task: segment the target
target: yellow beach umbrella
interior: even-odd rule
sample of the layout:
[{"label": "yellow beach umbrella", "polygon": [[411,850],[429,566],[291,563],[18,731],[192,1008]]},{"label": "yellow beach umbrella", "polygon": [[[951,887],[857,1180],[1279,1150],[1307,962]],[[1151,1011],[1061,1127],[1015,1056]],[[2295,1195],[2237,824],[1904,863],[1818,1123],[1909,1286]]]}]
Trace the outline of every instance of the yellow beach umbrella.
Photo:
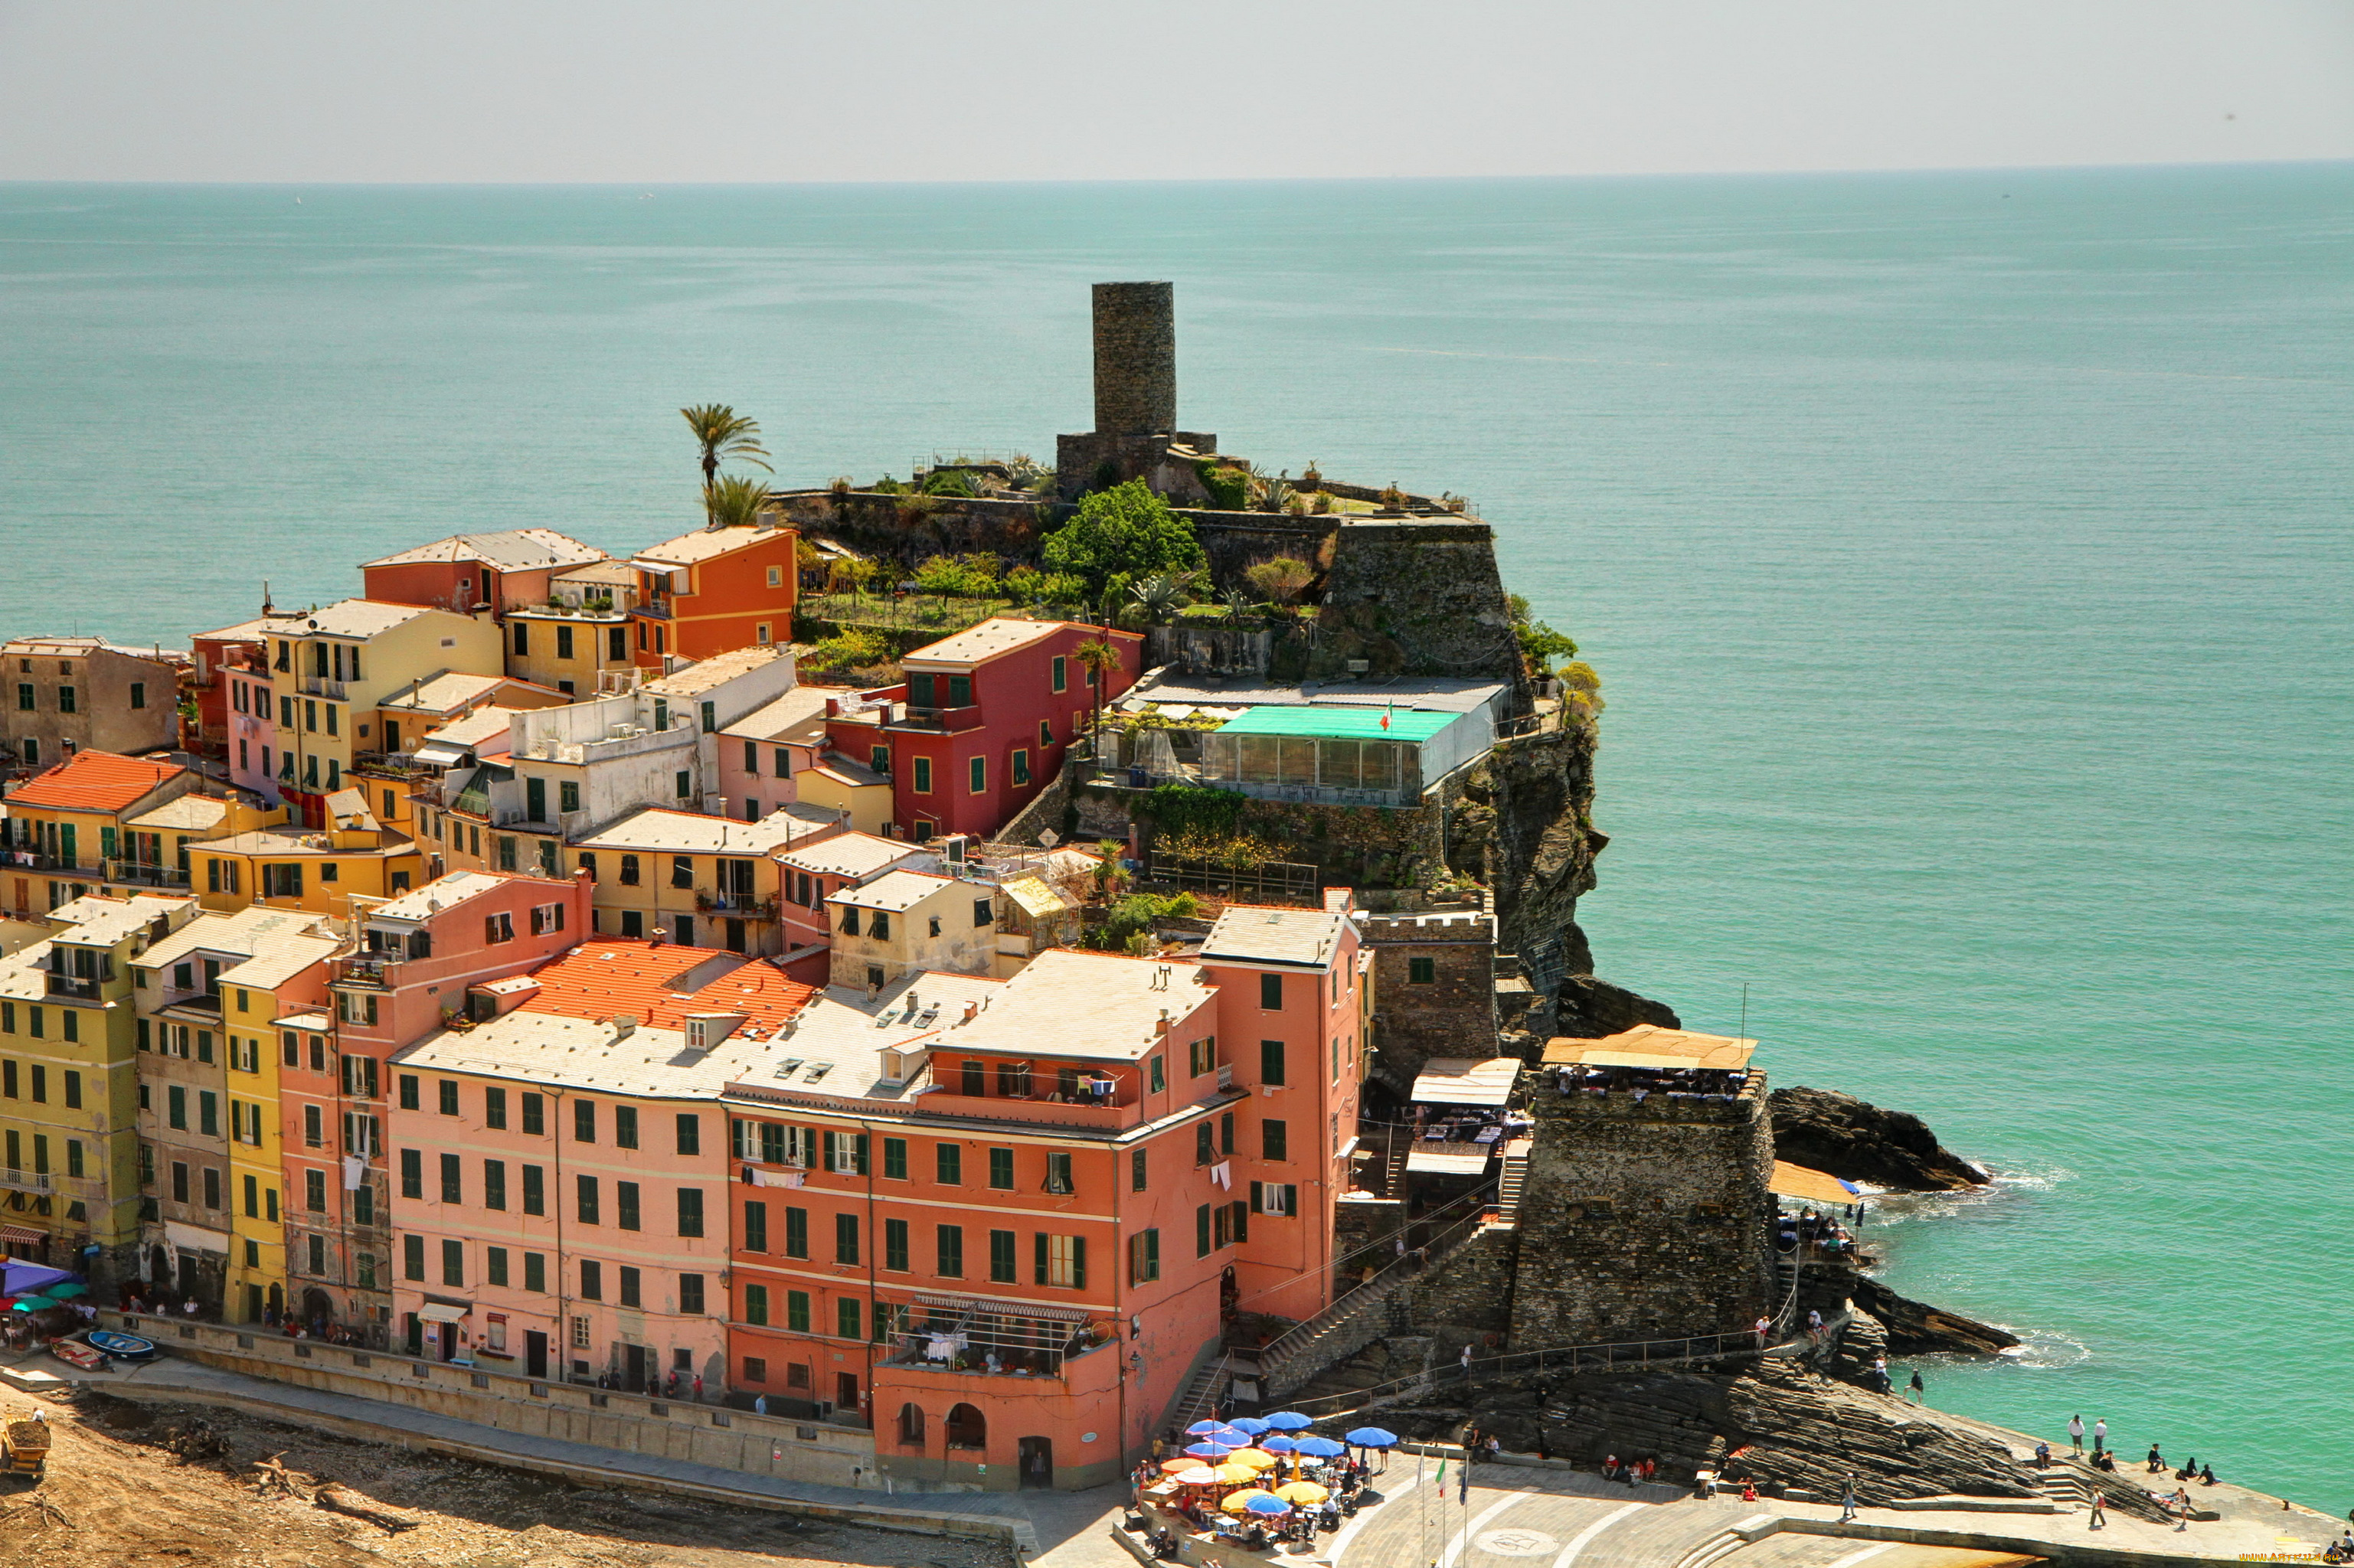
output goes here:
[{"label": "yellow beach umbrella", "polygon": [[1259,1493],[1257,1489],[1246,1488],[1229,1494],[1221,1504],[1223,1511],[1232,1514],[1241,1514],[1247,1510],[1250,1499]]},{"label": "yellow beach umbrella", "polygon": [[1286,1501],[1303,1506],[1320,1505],[1329,1499],[1329,1490],[1320,1484],[1304,1480],[1295,1480],[1276,1489],[1276,1495]]},{"label": "yellow beach umbrella", "polygon": [[1228,1466],[1246,1466],[1255,1471],[1264,1471],[1277,1467],[1281,1463],[1278,1457],[1257,1448],[1243,1448],[1225,1456],[1224,1463]]},{"label": "yellow beach umbrella", "polygon": [[1258,1480],[1259,1472],[1246,1466],[1225,1464],[1217,1467],[1213,1473],[1213,1479],[1219,1484],[1243,1484]]}]

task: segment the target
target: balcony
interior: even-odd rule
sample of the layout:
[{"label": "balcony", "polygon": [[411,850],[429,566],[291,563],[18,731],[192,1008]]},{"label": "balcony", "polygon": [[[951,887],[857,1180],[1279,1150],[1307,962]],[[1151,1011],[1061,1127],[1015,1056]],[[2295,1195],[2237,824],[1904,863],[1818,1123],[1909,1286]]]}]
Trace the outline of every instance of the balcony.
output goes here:
[{"label": "balcony", "polygon": [[164,1001],[158,1010],[164,1014],[180,1013],[196,1022],[218,1022],[222,1015],[222,1003],[218,993],[197,993]]},{"label": "balcony", "polygon": [[390,991],[397,986],[398,967],[404,960],[396,954],[379,952],[337,959],[331,966],[332,984]]},{"label": "balcony", "polygon": [[299,694],[341,702],[348,700],[345,683],[323,676],[306,675],[298,678],[296,683]]},{"label": "balcony", "polygon": [[890,719],[886,727],[937,733],[956,733],[980,728],[983,723],[982,709],[977,704],[956,706],[925,706],[908,704]]},{"label": "balcony", "polygon": [[51,1173],[31,1173],[17,1170],[0,1171],[0,1191],[12,1191],[34,1195],[60,1197],[69,1201],[91,1202],[102,1199],[102,1183],[99,1179],[69,1177]]},{"label": "balcony", "polygon": [[775,897],[762,898],[747,897],[730,894],[720,894],[697,887],[695,896],[697,912],[733,916],[741,918],[773,921],[779,915],[779,902]]},{"label": "balcony", "polygon": [[191,885],[188,871],[176,865],[121,861],[107,862],[104,879],[111,884],[143,887],[188,889]]},{"label": "balcony", "polygon": [[1063,1127],[1116,1129],[1128,1126],[1136,1119],[1134,1095],[1119,1093],[1103,1099],[1062,1100],[1045,1096],[966,1096],[948,1085],[936,1082],[928,1086],[919,1086],[911,1097],[912,1107],[923,1114]]},{"label": "balcony", "polygon": [[102,1000],[102,982],[94,979],[86,979],[45,970],[46,992],[48,996],[91,1001]]}]

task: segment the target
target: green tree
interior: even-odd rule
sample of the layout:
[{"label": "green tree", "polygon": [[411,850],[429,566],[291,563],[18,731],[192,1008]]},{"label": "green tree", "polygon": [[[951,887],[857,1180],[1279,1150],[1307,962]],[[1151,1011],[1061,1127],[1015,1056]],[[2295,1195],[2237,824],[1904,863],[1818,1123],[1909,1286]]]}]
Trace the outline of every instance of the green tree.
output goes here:
[{"label": "green tree", "polygon": [[1294,557],[1279,556],[1254,565],[1244,573],[1247,581],[1271,600],[1289,604],[1313,579],[1313,569],[1305,562]]},{"label": "green tree", "polygon": [[770,499],[767,481],[735,475],[722,475],[706,487],[705,493],[707,519],[713,527],[757,525]]},{"label": "green tree", "polygon": [[1102,710],[1110,673],[1120,668],[1120,657],[1116,646],[1102,639],[1091,639],[1077,645],[1074,655],[1082,667],[1090,673],[1091,698],[1097,732],[1100,733]]},{"label": "green tree", "polygon": [[706,491],[716,482],[718,468],[724,461],[740,461],[771,472],[765,448],[760,444],[758,422],[735,413],[731,406],[713,404],[688,407],[680,411],[693,430],[700,448],[700,465]]},{"label": "green tree", "polygon": [[1557,657],[1575,657],[1578,650],[1575,641],[1541,620],[1532,620],[1530,605],[1522,595],[1508,595],[1508,607],[1528,673],[1540,679],[1551,673],[1553,660]]},{"label": "green tree", "polygon": [[1051,572],[1074,574],[1086,579],[1090,599],[1099,599],[1118,580],[1129,581],[1153,574],[1207,570],[1207,558],[1190,524],[1177,515],[1140,481],[1130,481],[1085,496],[1072,519],[1044,543],[1043,561]]}]

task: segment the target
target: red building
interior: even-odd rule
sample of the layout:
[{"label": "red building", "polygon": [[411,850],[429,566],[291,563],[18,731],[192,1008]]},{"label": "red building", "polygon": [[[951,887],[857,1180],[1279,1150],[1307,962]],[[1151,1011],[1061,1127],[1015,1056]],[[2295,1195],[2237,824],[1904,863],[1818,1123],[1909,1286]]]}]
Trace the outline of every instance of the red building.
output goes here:
[{"label": "red building", "polygon": [[635,624],[636,662],[661,671],[671,655],[696,661],[740,648],[790,643],[798,588],[798,531],[789,527],[743,525],[706,528],[641,550],[632,563],[640,572],[640,602],[629,612]]},{"label": "red building", "polygon": [[1107,672],[1101,703],[1110,704],[1137,681],[1143,636],[1080,623],[995,618],[910,653],[901,661],[907,685],[885,691],[887,704],[829,720],[832,743],[845,755],[887,775],[893,782],[893,823],[898,832],[918,841],[960,832],[988,839],[1024,807],[1061,767],[1066,746],[1085,733],[1097,702],[1095,673],[1081,663],[1076,652],[1083,643],[1101,640],[1118,652],[1119,664]]},{"label": "red building", "polygon": [[498,620],[514,609],[547,604],[552,596],[551,581],[555,575],[607,558],[604,552],[547,528],[525,528],[451,536],[361,565],[366,599],[440,609],[471,615],[479,606],[488,606]]},{"label": "red building", "polygon": [[779,1067],[726,1087],[732,1149],[730,1384],[785,1413],[873,1425],[878,1468],[912,1489],[1084,1488],[1115,1479],[1142,1452],[1236,1311],[1309,1318],[1331,1299],[1332,1224],[1354,1127],[1366,1026],[1357,935],[1342,912],[1230,907],[1194,965],[1057,949],[1005,980],[926,972],[886,988],[878,999],[829,991],[778,1037]]}]

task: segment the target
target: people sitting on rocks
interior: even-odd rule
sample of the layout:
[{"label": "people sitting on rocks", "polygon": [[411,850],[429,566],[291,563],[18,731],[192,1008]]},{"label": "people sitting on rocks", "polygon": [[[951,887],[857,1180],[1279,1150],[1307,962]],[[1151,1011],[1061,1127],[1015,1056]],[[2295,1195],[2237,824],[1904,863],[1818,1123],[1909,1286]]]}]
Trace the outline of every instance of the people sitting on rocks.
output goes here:
[{"label": "people sitting on rocks", "polygon": [[2147,1459],[2147,1472],[2153,1474],[2162,1473],[2166,1467],[2158,1445],[2154,1443],[2150,1448]]},{"label": "people sitting on rocks", "polygon": [[2038,1469],[2046,1467],[2052,1463],[2052,1452],[2049,1443],[2039,1441],[2035,1446],[2033,1455],[2033,1464]]},{"label": "people sitting on rocks", "polygon": [[2200,1472],[2199,1478],[2202,1485],[2211,1487],[2218,1483],[2211,1463],[2202,1467]]},{"label": "people sitting on rocks", "polygon": [[2092,1463],[2095,1468],[2105,1471],[2114,1473],[2117,1467],[2114,1452],[2106,1449],[2096,1450],[2093,1457]]}]

